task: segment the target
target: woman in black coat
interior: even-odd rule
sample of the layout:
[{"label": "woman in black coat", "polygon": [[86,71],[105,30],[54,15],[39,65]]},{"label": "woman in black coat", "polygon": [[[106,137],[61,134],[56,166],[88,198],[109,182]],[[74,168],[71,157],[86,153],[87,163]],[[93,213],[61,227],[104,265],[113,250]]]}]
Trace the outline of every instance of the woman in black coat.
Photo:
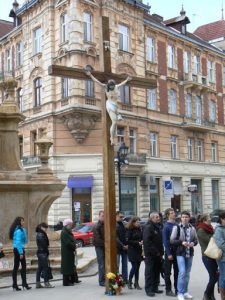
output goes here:
[{"label": "woman in black coat", "polygon": [[75,264],[76,246],[76,241],[73,235],[72,231],[73,225],[73,221],[69,219],[65,219],[63,222],[63,228],[61,234],[61,272],[63,275],[63,286],[71,286],[75,284],[73,283],[78,283],[82,282],[78,279],[78,277]]},{"label": "woman in black coat", "polygon": [[[36,288],[43,288],[43,287],[47,288],[51,288],[55,287],[53,286],[49,283],[49,279],[48,267],[49,263],[48,260],[49,252],[48,248],[49,246],[49,242],[48,237],[46,233],[48,226],[47,224],[43,222],[36,227],[36,240],[37,246],[38,268],[36,274]],[[40,281],[41,273],[43,274],[44,280],[44,286],[41,285]]]},{"label": "woman in black coat", "polygon": [[128,284],[128,288],[132,290],[132,282],[133,276],[135,276],[135,280],[134,287],[139,290],[141,289],[139,285],[139,272],[140,266],[142,259],[142,246],[143,242],[142,239],[142,233],[138,217],[134,217],[129,221],[128,226],[127,236],[128,252],[128,258],[131,263],[132,267],[130,271]]}]

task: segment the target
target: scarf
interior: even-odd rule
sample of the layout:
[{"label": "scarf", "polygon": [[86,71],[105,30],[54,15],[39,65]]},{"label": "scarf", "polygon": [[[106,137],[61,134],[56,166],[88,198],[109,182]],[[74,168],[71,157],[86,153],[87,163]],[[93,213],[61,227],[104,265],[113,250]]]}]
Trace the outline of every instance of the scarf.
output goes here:
[{"label": "scarf", "polygon": [[213,229],[212,225],[209,225],[205,223],[199,223],[197,226],[197,230],[200,229],[202,229],[208,233],[214,234],[212,233],[214,233],[214,229]]}]

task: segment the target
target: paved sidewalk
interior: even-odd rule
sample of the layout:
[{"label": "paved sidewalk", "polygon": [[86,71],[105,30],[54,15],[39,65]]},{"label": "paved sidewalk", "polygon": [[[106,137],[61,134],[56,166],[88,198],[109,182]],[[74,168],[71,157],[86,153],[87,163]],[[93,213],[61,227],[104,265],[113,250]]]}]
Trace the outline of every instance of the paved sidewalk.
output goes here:
[{"label": "paved sidewalk", "polygon": [[[63,287],[61,281],[54,282],[55,288],[53,289],[35,289],[34,284],[32,290],[26,291],[15,292],[10,288],[4,289],[0,289],[0,299],[7,300],[15,299],[18,300],[36,300],[45,299],[49,300],[76,299],[78,298],[84,300],[99,300],[103,299],[107,300],[110,296],[104,295],[104,288],[97,285],[97,276],[89,277],[82,278],[82,283],[76,285],[72,287]],[[205,269],[201,260],[200,250],[199,246],[195,249],[197,250],[193,261],[193,265],[191,274],[191,278],[189,286],[190,288],[190,292],[196,300],[202,300],[205,287],[208,279],[208,275]],[[129,290],[126,286],[122,292],[120,298],[125,300],[132,299],[150,299],[152,298],[146,296],[144,289],[140,291],[134,290]],[[141,267],[140,278],[140,284],[143,288],[144,284],[144,263]],[[177,298],[168,297],[164,294],[158,295],[152,299],[156,299],[160,300],[165,299],[175,299]],[[216,292],[216,299],[219,300],[220,298]],[[29,280],[32,279],[33,274],[32,276],[29,276]],[[1,287],[1,281],[5,279],[0,279],[0,285]],[[93,273],[96,269],[93,266]],[[160,289],[164,289],[164,287],[160,287]],[[89,251],[94,251],[90,249]],[[10,284],[10,277],[9,282]],[[19,276],[18,279],[19,282]]]}]

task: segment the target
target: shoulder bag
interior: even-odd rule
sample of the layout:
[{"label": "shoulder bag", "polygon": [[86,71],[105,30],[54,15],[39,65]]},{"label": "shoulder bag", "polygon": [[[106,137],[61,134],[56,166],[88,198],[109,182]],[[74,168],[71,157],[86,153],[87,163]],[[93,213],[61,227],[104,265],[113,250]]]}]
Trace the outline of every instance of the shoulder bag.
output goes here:
[{"label": "shoulder bag", "polygon": [[211,237],[207,247],[204,253],[207,256],[213,259],[219,260],[222,256],[222,251],[217,245],[215,241],[214,237]]}]

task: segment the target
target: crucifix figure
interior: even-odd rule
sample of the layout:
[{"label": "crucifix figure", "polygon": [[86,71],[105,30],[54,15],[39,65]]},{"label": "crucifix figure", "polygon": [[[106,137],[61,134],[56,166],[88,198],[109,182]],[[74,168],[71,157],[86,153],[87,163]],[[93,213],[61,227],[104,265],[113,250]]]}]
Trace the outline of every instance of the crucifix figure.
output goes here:
[{"label": "crucifix figure", "polygon": [[107,98],[106,103],[106,109],[110,117],[112,123],[110,129],[110,141],[112,146],[114,143],[114,138],[116,134],[116,129],[117,121],[119,121],[123,119],[121,115],[121,114],[118,113],[118,107],[117,102],[119,102],[119,88],[124,85],[129,81],[133,79],[129,76],[123,81],[119,84],[116,84],[115,80],[111,79],[106,83],[107,84],[101,82],[96,78],[92,75],[90,71],[86,71],[86,74],[91,77],[92,80],[101,86],[104,87]]},{"label": "crucifix figure", "polygon": [[[103,149],[103,167],[104,189],[104,210],[105,220],[104,224],[105,230],[105,271],[115,273],[117,272],[116,229],[116,209],[115,184],[111,184],[115,182],[114,148],[111,144],[110,129],[110,119],[112,120],[105,102],[103,100],[102,105]],[[112,73],[111,68],[111,54],[110,47],[104,47],[104,41],[110,41],[109,17],[102,16],[103,49],[104,72],[98,71],[92,71],[92,75],[98,80],[101,85],[105,87],[107,99],[106,100],[112,99],[110,95],[114,95],[113,100],[118,98],[113,92],[118,91],[118,87],[130,80],[129,86],[146,89],[156,87],[156,81],[157,80],[143,77],[136,77],[132,76],[132,81],[130,77],[125,79],[124,75]],[[91,77],[87,75],[84,69],[67,67],[63,66],[51,65],[48,70],[49,75],[82,80],[87,80]],[[113,82],[113,91],[109,90],[109,94],[107,94],[107,85],[111,79],[121,83],[117,85]],[[114,123],[118,121],[118,116],[115,112],[117,112],[117,105],[115,111],[114,109]],[[106,284],[106,290],[109,288]]]}]

